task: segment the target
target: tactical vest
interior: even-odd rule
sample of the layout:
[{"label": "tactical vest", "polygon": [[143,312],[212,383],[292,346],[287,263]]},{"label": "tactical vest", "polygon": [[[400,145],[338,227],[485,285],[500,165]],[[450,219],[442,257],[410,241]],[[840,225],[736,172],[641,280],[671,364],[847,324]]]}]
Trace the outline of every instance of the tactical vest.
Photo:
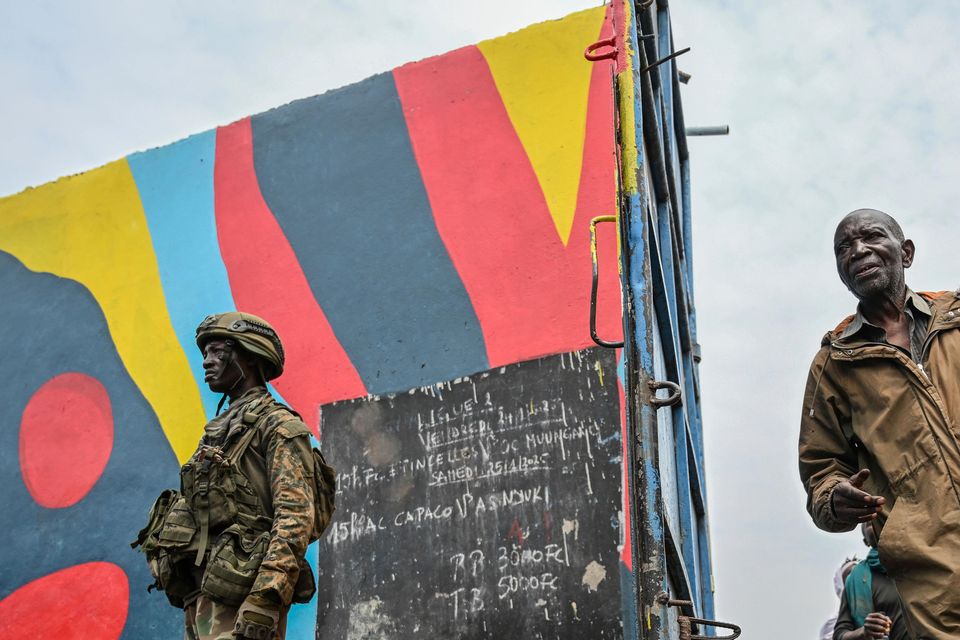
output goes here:
[{"label": "tactical vest", "polygon": [[[181,492],[164,491],[151,510],[149,522],[132,545],[142,547],[156,581],[152,586],[163,590],[172,604],[181,608],[201,592],[215,600],[231,606],[239,606],[251,590],[269,543],[273,518],[270,485],[265,466],[242,465],[241,461],[257,433],[263,434],[263,427],[268,417],[282,413],[291,421],[298,415],[267,394],[243,409],[242,421],[246,428],[235,433],[220,447],[202,446],[181,469]],[[328,526],[335,508],[335,472],[314,447],[311,466],[304,471],[313,478],[315,497],[314,520],[311,542],[317,539]],[[315,581],[309,564],[303,560],[294,593],[294,602],[308,602],[315,591]],[[199,584],[196,579],[206,561]]]}]

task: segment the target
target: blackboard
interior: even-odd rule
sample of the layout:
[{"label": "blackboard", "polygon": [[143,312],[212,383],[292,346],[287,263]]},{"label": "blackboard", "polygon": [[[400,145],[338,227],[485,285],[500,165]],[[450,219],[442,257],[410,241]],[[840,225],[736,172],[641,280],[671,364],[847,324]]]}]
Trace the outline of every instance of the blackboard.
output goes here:
[{"label": "blackboard", "polygon": [[319,569],[318,638],[358,640],[432,638],[622,639],[619,560],[621,495],[620,403],[614,351],[596,348],[532,360],[405,392],[326,405],[321,412],[324,454],[338,470],[339,490],[336,518],[321,543]]}]

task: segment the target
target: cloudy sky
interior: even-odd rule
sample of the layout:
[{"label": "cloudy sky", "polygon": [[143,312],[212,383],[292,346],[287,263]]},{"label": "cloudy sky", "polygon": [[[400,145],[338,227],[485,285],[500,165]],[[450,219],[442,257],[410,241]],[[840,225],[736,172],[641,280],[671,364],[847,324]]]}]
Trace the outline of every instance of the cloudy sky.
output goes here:
[{"label": "cloudy sky", "polygon": [[[892,212],[918,245],[918,258],[907,279],[918,289],[952,289],[960,285],[956,254],[960,127],[960,58],[956,54],[960,7],[951,0],[912,3],[883,0],[787,1],[674,0],[671,4],[677,47],[693,46],[679,66],[694,77],[683,93],[687,125],[730,124],[730,137],[692,139],[695,256],[708,474],[719,617],[741,623],[751,638],[811,639],[836,603],[831,584],[833,570],[847,554],[864,553],[857,536],[817,532],[807,518],[794,458],[805,371],[823,333],[854,307],[834,272],[830,243],[835,222],[850,209],[869,206]],[[597,4],[574,0],[422,1],[418,3],[178,1],[162,2],[0,2],[0,77],[6,98],[0,104],[0,194],[8,194],[288,102],[358,80],[389,68]]]}]

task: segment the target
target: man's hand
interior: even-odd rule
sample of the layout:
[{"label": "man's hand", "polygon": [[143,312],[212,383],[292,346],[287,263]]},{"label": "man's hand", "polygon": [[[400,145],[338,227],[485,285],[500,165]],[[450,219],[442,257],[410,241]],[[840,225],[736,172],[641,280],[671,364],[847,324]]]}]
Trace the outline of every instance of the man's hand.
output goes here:
[{"label": "man's hand", "polygon": [[883,613],[875,612],[867,614],[863,628],[865,638],[872,640],[883,638],[889,636],[892,628],[892,620]]},{"label": "man's hand", "polygon": [[831,494],[831,504],[834,515],[838,521],[850,525],[866,522],[876,519],[886,501],[883,497],[870,495],[862,490],[864,483],[871,473],[868,469],[862,469],[847,480],[843,481],[836,485]]},{"label": "man's hand", "polygon": [[251,593],[245,600],[238,611],[236,623],[233,635],[238,640],[272,640],[275,636],[279,621],[279,606],[271,600]]}]

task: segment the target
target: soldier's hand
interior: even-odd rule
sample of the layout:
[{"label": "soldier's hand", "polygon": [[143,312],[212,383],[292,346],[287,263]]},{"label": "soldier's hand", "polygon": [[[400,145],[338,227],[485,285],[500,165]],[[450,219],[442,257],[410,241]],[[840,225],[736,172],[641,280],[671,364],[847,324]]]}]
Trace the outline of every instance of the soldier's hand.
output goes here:
[{"label": "soldier's hand", "polygon": [[250,594],[239,608],[233,636],[238,640],[272,640],[275,636],[279,621],[279,608],[275,602],[261,596]]},{"label": "soldier's hand", "polygon": [[874,612],[867,615],[865,621],[863,628],[865,637],[871,640],[883,638],[890,635],[892,627],[892,620],[882,613]]},{"label": "soldier's hand", "polygon": [[876,519],[885,502],[885,498],[871,495],[862,490],[863,485],[870,474],[869,469],[862,469],[847,480],[840,482],[833,490],[831,496],[831,503],[836,519],[846,524],[856,524]]}]

